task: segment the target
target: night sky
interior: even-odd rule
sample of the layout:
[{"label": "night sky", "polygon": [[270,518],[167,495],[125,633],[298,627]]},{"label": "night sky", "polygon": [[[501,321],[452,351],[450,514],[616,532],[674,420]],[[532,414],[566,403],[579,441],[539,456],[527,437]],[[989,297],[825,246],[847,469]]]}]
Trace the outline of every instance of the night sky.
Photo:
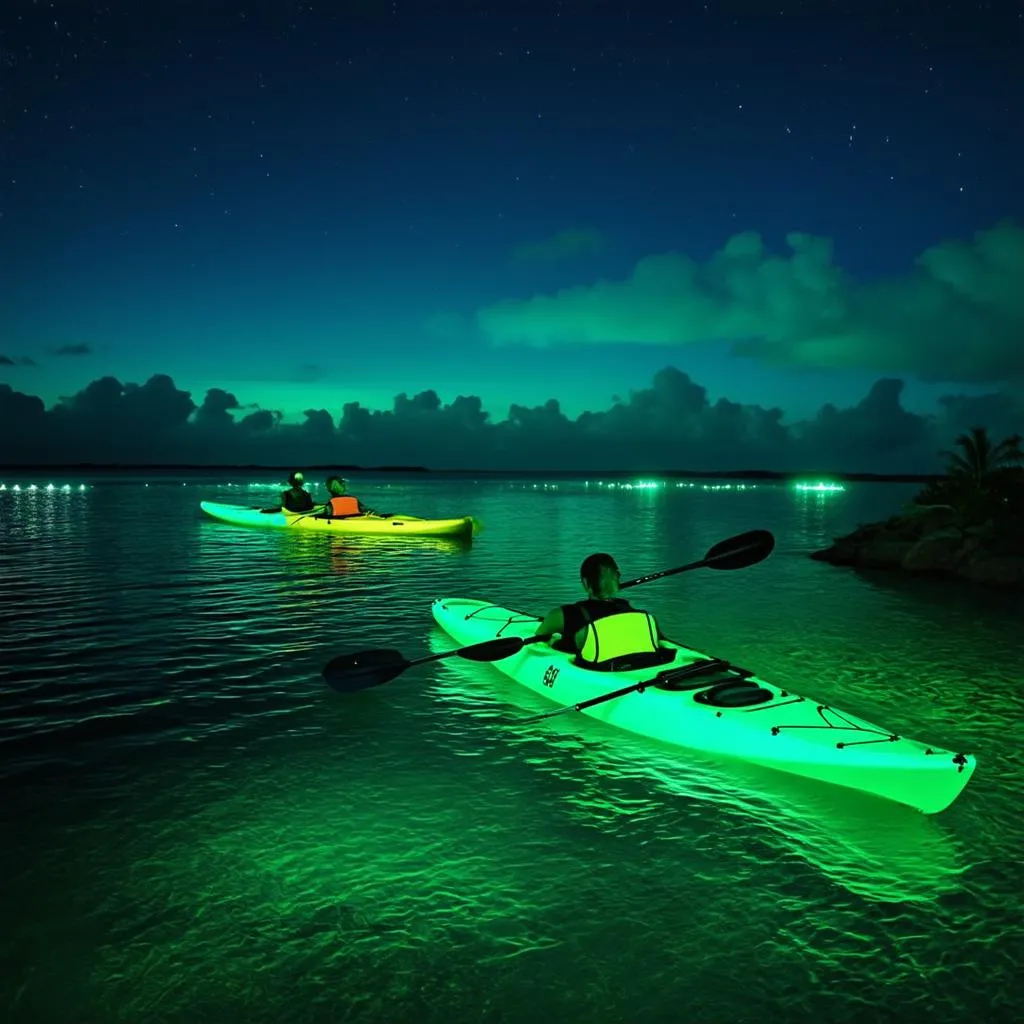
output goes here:
[{"label": "night sky", "polygon": [[927,471],[959,431],[978,422],[1001,434],[1024,428],[1024,21],[1018,4],[913,2],[497,3],[354,0],[312,3],[6,1],[0,14],[0,462],[265,461],[538,468],[804,468]]}]

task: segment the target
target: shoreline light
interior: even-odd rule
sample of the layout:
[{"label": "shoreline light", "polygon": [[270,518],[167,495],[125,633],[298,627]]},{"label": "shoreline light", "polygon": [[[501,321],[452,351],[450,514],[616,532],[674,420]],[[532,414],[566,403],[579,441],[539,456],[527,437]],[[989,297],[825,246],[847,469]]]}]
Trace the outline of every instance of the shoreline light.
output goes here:
[{"label": "shoreline light", "polygon": [[846,491],[845,485],[837,483],[825,482],[818,482],[814,483],[806,482],[797,482],[794,486],[795,490],[802,492],[827,493],[839,493]]}]

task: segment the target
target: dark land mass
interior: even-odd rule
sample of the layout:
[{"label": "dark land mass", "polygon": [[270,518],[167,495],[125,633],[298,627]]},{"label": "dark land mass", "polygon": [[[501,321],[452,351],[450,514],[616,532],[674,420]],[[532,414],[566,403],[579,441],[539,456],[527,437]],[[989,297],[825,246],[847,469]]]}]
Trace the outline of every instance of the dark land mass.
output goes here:
[{"label": "dark land mass", "polygon": [[963,581],[997,587],[1024,590],[1024,522],[990,519],[981,522],[965,523],[957,510],[936,507],[894,516],[884,522],[863,524],[850,534],[837,538],[829,548],[811,553],[811,558],[839,566],[848,566],[857,569],[883,569],[921,576],[957,578]]},{"label": "dark land mass", "polygon": [[833,564],[868,569],[888,569],[910,574],[949,578],[1024,592],[1024,455],[1019,434],[994,444],[983,428],[977,427],[956,439],[960,453],[947,452],[949,465],[946,475],[926,484],[901,512],[882,522],[861,524],[851,534],[836,538],[829,548],[812,553],[812,558]]},{"label": "dark land mass", "polygon": [[515,470],[469,469],[435,470],[421,466],[362,466],[351,464],[278,465],[248,464],[149,464],[71,463],[33,466],[8,464],[0,464],[1,471],[41,472],[63,471],[154,472],[166,473],[180,471],[205,472],[242,471],[269,472],[287,472],[300,467],[304,472],[431,473],[448,476],[495,477],[516,476],[574,478],[585,479],[595,477],[630,479],[640,477],[652,477],[672,479],[718,479],[784,481],[805,481],[812,479],[842,482],[916,483],[923,484],[940,479],[942,474],[885,474],[818,471],[785,472],[766,470],[693,471],[689,470],[603,470],[599,471],[561,470]]}]

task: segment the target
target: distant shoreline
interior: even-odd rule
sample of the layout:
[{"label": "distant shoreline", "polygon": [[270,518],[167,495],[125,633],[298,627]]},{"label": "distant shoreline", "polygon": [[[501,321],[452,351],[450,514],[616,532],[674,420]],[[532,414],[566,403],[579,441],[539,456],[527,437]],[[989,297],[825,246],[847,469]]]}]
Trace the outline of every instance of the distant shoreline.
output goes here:
[{"label": "distant shoreline", "polygon": [[[782,482],[816,480],[841,482],[924,483],[941,479],[943,474],[890,474],[813,471],[730,470],[722,471],[660,470],[545,470],[431,469],[421,466],[367,466],[330,464],[303,466],[303,471],[424,474],[471,477],[537,477],[578,479],[603,478],[630,479],[640,478],[757,480]],[[53,472],[86,471],[167,473],[184,471],[195,472],[290,472],[295,466],[248,464],[229,465],[167,464],[125,464],[76,463],[32,466],[26,465],[0,464],[0,472]]]}]

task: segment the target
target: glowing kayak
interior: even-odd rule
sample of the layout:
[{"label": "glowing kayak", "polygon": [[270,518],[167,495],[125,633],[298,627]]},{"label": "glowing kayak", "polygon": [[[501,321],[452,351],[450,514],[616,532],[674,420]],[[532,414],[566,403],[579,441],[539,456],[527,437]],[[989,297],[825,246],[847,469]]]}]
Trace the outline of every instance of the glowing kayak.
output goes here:
[{"label": "glowing kayak", "polygon": [[[730,665],[683,679],[683,670],[709,656],[673,643],[666,664],[628,672],[599,672],[574,666],[572,656],[554,650],[545,644],[534,644],[494,665],[520,684],[566,707],[644,680],[652,681],[649,687],[585,709],[584,713],[628,731],[677,746],[741,760],[869,793],[932,814],[947,808],[966,786],[976,767],[975,758],[896,735],[876,725],[765,682],[749,671]],[[433,619],[461,646],[501,637],[533,636],[540,618],[471,599],[443,598],[432,603]]]},{"label": "glowing kayak", "polygon": [[473,518],[468,516],[450,519],[424,519],[413,516],[398,515],[387,517],[370,515],[336,519],[321,518],[311,513],[298,514],[285,511],[265,512],[259,509],[202,501],[201,510],[214,518],[234,525],[267,528],[317,530],[337,534],[431,536],[470,536],[473,529]]}]

